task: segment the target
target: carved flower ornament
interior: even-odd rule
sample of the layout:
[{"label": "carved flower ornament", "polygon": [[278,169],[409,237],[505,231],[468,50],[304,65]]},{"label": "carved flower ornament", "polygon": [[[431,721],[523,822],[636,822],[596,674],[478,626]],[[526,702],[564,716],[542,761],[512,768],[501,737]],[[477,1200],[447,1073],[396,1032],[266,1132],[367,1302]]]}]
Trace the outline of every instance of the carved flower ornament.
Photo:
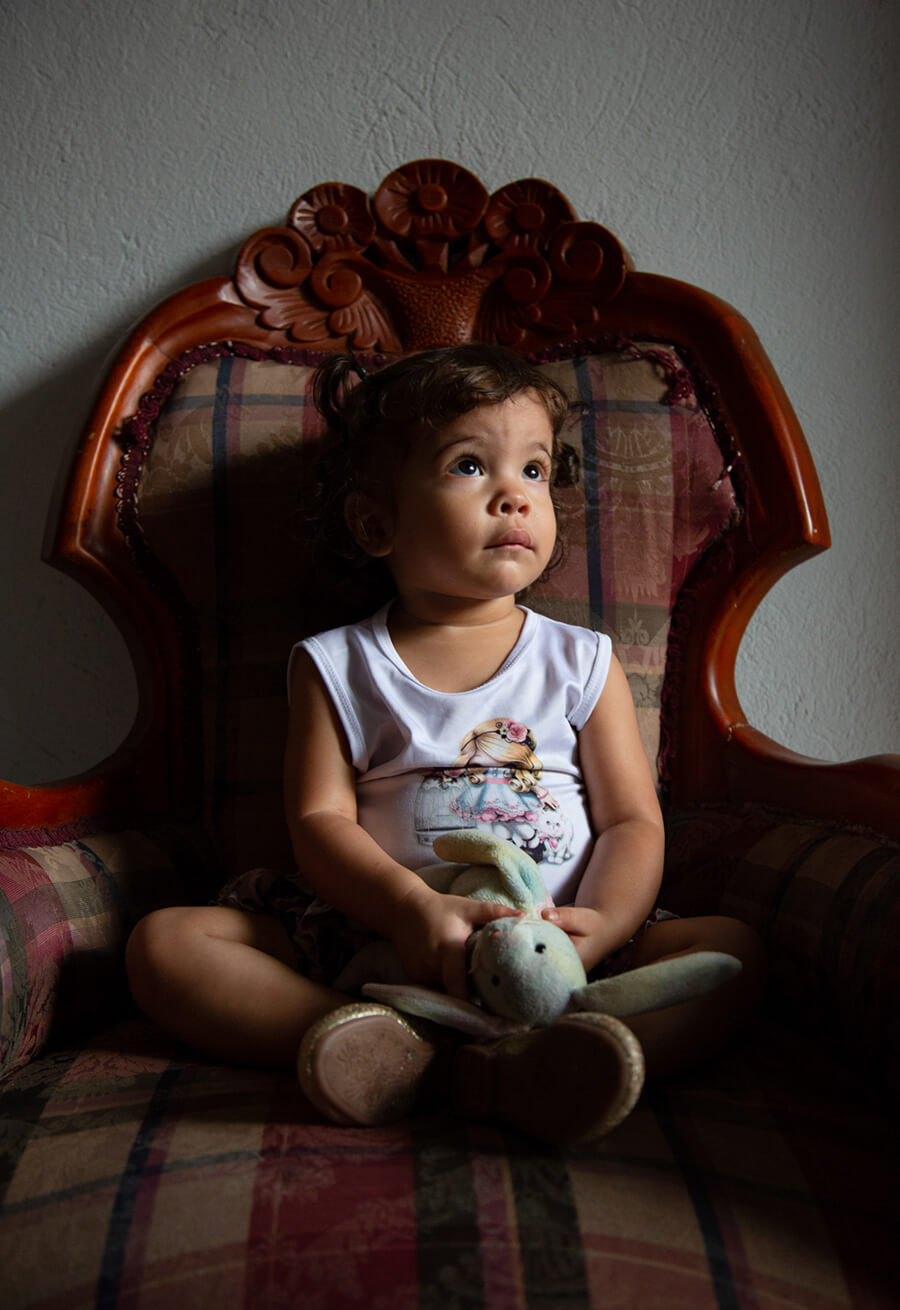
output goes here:
[{"label": "carved flower ornament", "polygon": [[420,161],[405,166],[391,173],[380,186],[374,200],[375,213],[382,224],[391,234],[402,238],[455,237],[469,233],[477,226],[487,205],[488,195],[482,184],[467,170],[444,161]]},{"label": "carved flower ornament", "polygon": [[371,242],[375,232],[375,221],[371,213],[368,196],[359,189],[345,184],[325,183],[307,192],[296,201],[289,214],[289,222],[306,240],[317,254],[347,248],[365,249]]},{"label": "carved flower ornament", "polygon": [[544,247],[553,231],[559,224],[575,219],[575,215],[565,198],[552,186],[537,179],[528,179],[505,186],[492,197],[484,221],[485,228],[493,243],[505,249],[520,247]]}]

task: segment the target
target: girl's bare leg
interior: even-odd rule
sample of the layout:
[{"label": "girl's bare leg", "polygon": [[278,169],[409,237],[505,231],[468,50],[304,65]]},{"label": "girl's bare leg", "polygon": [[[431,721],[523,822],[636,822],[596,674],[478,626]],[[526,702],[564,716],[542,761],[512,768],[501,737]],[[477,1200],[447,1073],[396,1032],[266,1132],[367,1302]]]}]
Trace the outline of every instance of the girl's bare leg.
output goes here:
[{"label": "girl's bare leg", "polygon": [[352,998],[309,981],[295,970],[292,945],[280,922],[272,916],[252,914],[226,907],[172,907],[155,912],[137,924],[127,947],[126,963],[133,997],[147,1016],[175,1036],[217,1058],[240,1063],[276,1067],[293,1067],[304,1031],[315,1021]]},{"label": "girl's bare leg", "polygon": [[676,1006],[629,1018],[625,1021],[639,1039],[644,1051],[648,1078],[671,1075],[692,1066],[715,1054],[737,1034],[757,1009],[763,996],[765,975],[765,950],[756,933],[738,920],[717,916],[667,920],[650,926],[638,941],[634,968],[663,959],[702,950],[722,951],[742,960],[742,972],[713,992]]}]

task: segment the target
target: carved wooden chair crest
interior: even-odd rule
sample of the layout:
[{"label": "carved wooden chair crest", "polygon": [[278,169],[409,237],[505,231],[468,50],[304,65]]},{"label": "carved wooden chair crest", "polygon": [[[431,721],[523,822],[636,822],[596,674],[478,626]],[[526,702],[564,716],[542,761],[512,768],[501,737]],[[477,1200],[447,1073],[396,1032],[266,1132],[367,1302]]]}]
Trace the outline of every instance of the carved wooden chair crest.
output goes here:
[{"label": "carved wooden chair crest", "polygon": [[249,239],[239,257],[234,283],[245,303],[260,310],[260,323],[285,332],[294,341],[312,344],[343,338],[356,348],[400,352],[466,340],[495,341],[514,348],[569,339],[593,327],[597,308],[620,292],[629,262],[618,240],[596,223],[579,223],[566,199],[550,185],[534,178],[510,184],[491,196],[472,173],[442,161],[423,161],[400,168],[386,178],[372,199],[355,187],[327,183],[302,195],[291,208],[286,228],[266,228]]}]

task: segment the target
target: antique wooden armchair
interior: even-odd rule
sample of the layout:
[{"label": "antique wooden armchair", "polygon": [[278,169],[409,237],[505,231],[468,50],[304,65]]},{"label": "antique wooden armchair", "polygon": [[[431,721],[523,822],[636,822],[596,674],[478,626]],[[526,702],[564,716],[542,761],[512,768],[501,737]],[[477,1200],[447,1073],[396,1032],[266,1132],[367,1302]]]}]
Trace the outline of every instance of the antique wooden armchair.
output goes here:
[{"label": "antique wooden armchair", "polygon": [[[530,178],[489,193],[466,169],[433,159],[397,168],[370,198],[355,187],[330,182],[303,193],[282,225],[254,233],[239,252],[234,274],[188,288],[152,311],[120,351],[51,512],[46,555],[100,598],[124,633],[137,670],[141,707],[127,742],[92,773],[54,786],[0,785],[3,1011],[5,1235],[0,1240],[12,1307],[92,1303],[273,1306],[301,1294],[305,1304],[601,1305],[684,1304],[887,1305],[890,1181],[883,1151],[894,1130],[883,1099],[898,1084],[898,973],[890,932],[900,918],[900,760],[888,757],[837,765],[802,758],[747,724],[734,686],[737,646],[759,600],[784,572],[830,543],[819,484],[798,422],[756,335],[736,310],[693,286],[635,271],[617,238],[594,222],[580,222],[553,186]],[[349,346],[373,360],[443,342],[493,340],[530,354],[591,404],[581,430],[585,485],[570,498],[568,563],[530,601],[559,617],[608,628],[625,663],[668,813],[667,906],[738,914],[764,933],[772,954],[772,1012],[759,1032],[719,1066],[647,1093],[631,1120],[604,1143],[561,1153],[435,1114],[384,1130],[353,1131],[322,1124],[285,1074],[225,1069],[177,1047],[129,1010],[121,959],[130,924],[153,905],[205,899],[230,870],[291,859],[279,811],[285,656],[294,639],[345,617],[328,578],[306,575],[293,547],[296,487],[308,469],[319,428],[308,401],[309,373],[322,352]]]}]

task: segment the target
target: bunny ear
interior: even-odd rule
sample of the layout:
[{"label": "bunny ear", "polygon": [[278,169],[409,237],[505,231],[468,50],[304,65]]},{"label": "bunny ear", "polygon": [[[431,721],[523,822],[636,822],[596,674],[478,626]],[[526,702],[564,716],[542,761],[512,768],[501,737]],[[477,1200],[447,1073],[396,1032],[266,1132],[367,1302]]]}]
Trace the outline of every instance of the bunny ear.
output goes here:
[{"label": "bunny ear", "polygon": [[400,985],[368,983],[362,989],[363,995],[402,1012],[426,1019],[456,1030],[479,1041],[490,1040],[524,1030],[524,1026],[490,1014],[469,1002],[456,999],[441,992],[409,984]]},{"label": "bunny ear", "polygon": [[663,1008],[689,1000],[713,990],[739,973],[742,968],[741,962],[733,956],[717,952],[698,952],[664,960],[606,979],[595,981],[572,991],[571,1008],[596,1011],[619,1017],[625,1017]]},{"label": "bunny ear", "polygon": [[479,829],[462,829],[443,834],[434,840],[434,850],[441,858],[469,865],[490,865],[496,868],[510,901],[523,908],[542,907],[553,904],[547,893],[539,867],[529,855],[511,842]]}]

